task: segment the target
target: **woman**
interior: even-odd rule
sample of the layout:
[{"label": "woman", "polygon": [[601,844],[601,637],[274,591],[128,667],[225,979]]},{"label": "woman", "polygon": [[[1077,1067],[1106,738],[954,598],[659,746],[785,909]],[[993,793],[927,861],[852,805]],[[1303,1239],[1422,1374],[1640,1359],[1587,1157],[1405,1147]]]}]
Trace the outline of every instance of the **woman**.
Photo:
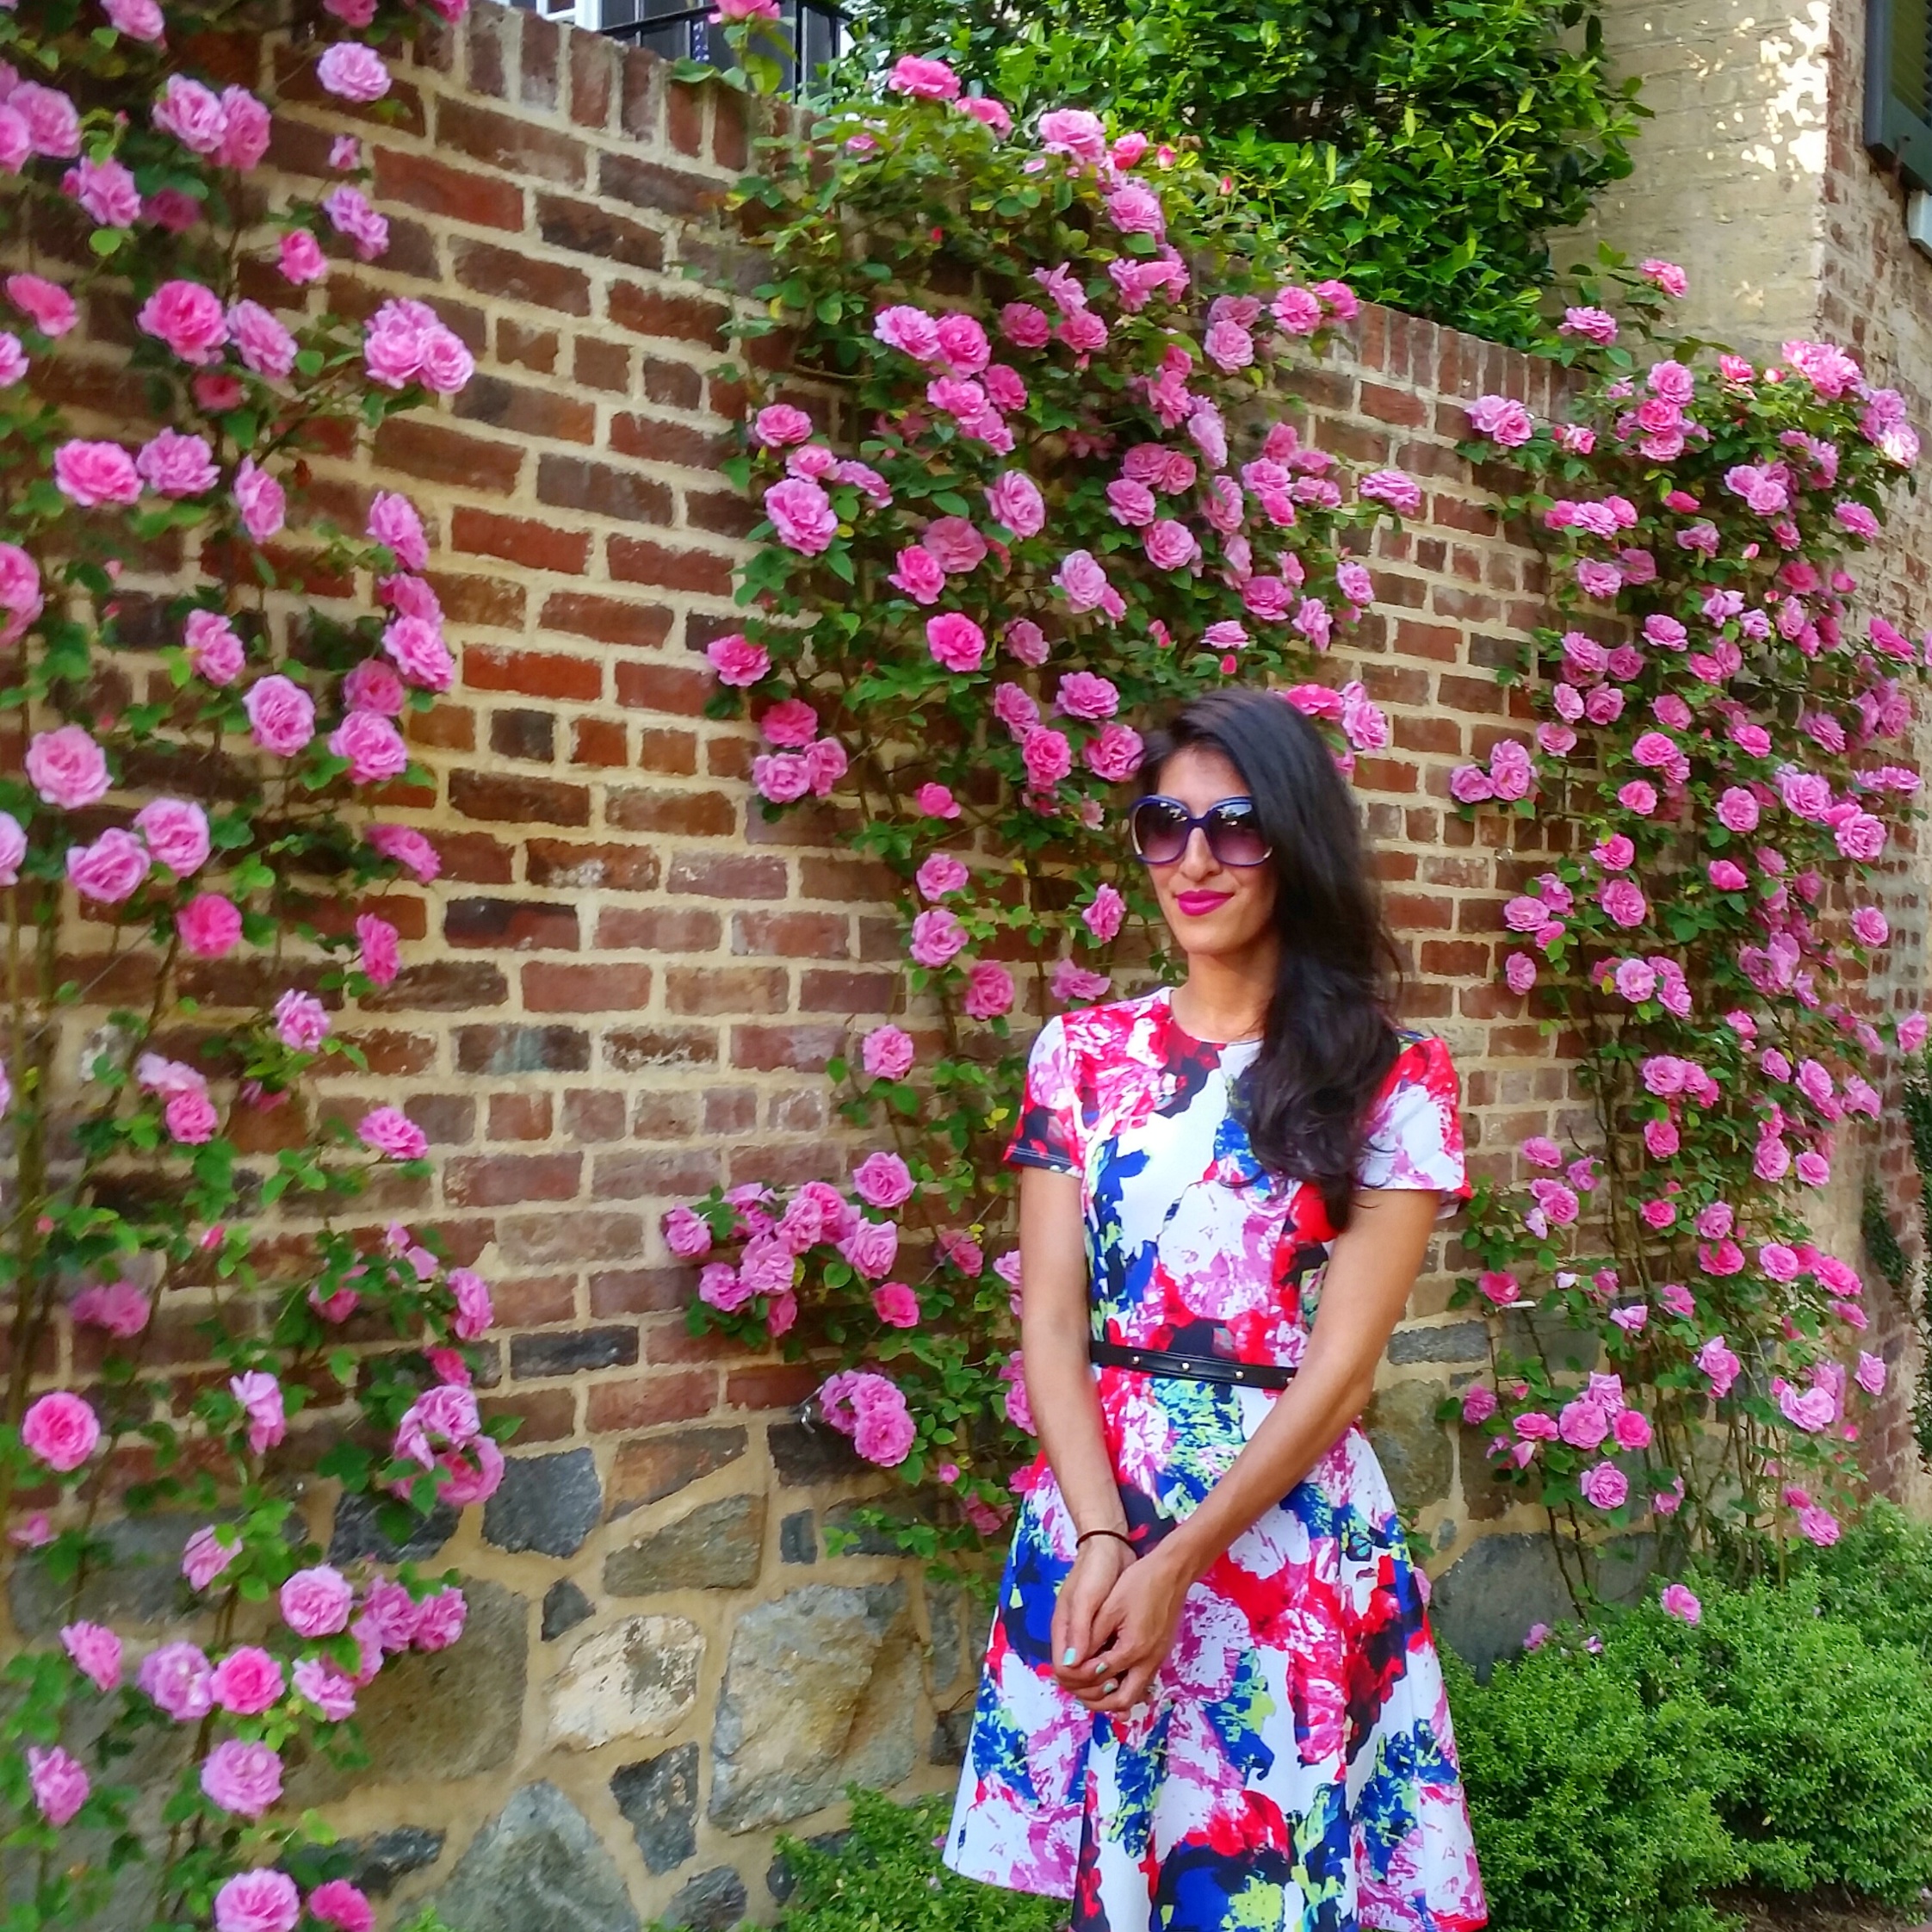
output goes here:
[{"label": "woman", "polygon": [[1381,924],[1351,797],[1314,727],[1276,696],[1228,690],[1198,699],[1149,745],[1130,832],[1188,970],[1180,987],[1049,1020],[1032,1048],[1019,1130],[1025,1378],[1043,1453],[1027,1473],[945,1857],[955,1870],[1004,1886],[1072,1898],[1080,1932],[1457,1932],[1486,1920],[1438,1660],[1387,1484],[1357,1421],[1439,1217],[1466,1195],[1455,1074],[1441,1042],[1396,1031],[1386,1012],[1393,949]]}]

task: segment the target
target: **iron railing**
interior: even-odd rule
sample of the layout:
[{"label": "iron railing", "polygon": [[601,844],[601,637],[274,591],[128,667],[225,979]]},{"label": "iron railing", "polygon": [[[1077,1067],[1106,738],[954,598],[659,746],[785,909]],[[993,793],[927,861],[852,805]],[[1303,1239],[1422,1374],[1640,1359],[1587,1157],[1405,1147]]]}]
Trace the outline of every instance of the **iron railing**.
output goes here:
[{"label": "iron railing", "polygon": [[[686,0],[516,0],[550,17],[563,20],[629,44],[641,45],[672,59],[687,58],[725,68],[733,59],[721,33],[714,23],[715,0],[694,6]],[[780,0],[784,31],[770,41],[770,51],[781,63],[783,91],[796,97],[845,49],[846,15],[834,0]]]}]

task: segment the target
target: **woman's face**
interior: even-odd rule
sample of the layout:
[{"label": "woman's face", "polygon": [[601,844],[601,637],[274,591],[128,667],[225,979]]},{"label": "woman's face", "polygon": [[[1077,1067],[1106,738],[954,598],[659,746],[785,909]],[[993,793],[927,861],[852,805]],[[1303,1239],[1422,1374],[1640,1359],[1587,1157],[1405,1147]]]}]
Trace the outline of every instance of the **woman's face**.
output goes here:
[{"label": "woman's face", "polygon": [[[1195,827],[1180,857],[1170,864],[1147,866],[1164,917],[1180,948],[1190,957],[1234,957],[1250,951],[1271,938],[1277,886],[1276,868],[1272,861],[1252,866],[1225,866],[1214,857],[1204,829]],[[1192,815],[1199,816],[1222,800],[1248,796],[1248,789],[1236,767],[1219,750],[1192,745],[1172,755],[1161,770],[1157,790],[1185,805]]]}]

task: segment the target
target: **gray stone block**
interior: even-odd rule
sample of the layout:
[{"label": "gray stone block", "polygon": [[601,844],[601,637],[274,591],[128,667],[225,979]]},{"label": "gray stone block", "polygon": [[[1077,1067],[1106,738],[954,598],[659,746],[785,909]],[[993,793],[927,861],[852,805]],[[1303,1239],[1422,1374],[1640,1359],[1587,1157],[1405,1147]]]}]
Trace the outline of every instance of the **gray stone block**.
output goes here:
[{"label": "gray stone block", "polygon": [[1452,1454],[1446,1426],[1436,1420],[1435,1410],[1449,1392],[1446,1383],[1433,1380],[1396,1383],[1378,1390],[1363,1416],[1363,1424],[1399,1506],[1414,1512],[1448,1495],[1452,1476]]},{"label": "gray stone block", "polygon": [[674,1895],[666,1910],[662,1923],[669,1929],[690,1929],[690,1932],[727,1932],[738,1924],[746,1908],[747,1895],[742,1879],[732,1867],[720,1867],[694,1877]]},{"label": "gray stone block", "polygon": [[690,1712],[697,1700],[706,1640],[695,1625],[684,1618],[641,1613],[590,1636],[580,1642],[549,1686],[550,1741],[574,1749],[595,1749],[621,1737],[666,1736]]},{"label": "gray stone block", "polygon": [[430,1901],[448,1923],[466,1932],[642,1932],[621,1875],[583,1814],[553,1785],[540,1782],[519,1788],[496,1817],[484,1826],[462,1855],[449,1883]]},{"label": "gray stone block", "polygon": [[780,1423],[771,1426],[767,1440],[772,1460],[781,1483],[788,1486],[809,1486],[870,1474],[872,1467],[858,1456],[848,1439],[823,1423]]},{"label": "gray stone block", "polygon": [[331,1803],[356,1786],[452,1781],[501,1768],[513,1757],[519,1736],[525,1689],[529,1632],[528,1601],[488,1581],[467,1579],[462,1585],[469,1607],[464,1633],[455,1644],[438,1653],[407,1653],[392,1660],[373,1683],[359,1693],[356,1716],[371,1762],[368,1769],[350,1773],[314,1756],[288,1780],[289,1804],[297,1807]]},{"label": "gray stone block", "polygon": [[808,1509],[790,1514],[781,1520],[779,1545],[781,1563],[795,1565],[809,1565],[817,1563],[818,1554],[815,1520],[812,1511]]},{"label": "gray stone block", "polygon": [[1391,1365],[1403,1365],[1421,1362],[1463,1363],[1486,1360],[1488,1353],[1487,1328],[1482,1322],[1467,1322],[1447,1326],[1402,1328],[1392,1334],[1386,1355]]},{"label": "gray stone block", "polygon": [[1547,1536],[1509,1533],[1476,1540],[1434,1585],[1429,1616],[1435,1634],[1459,1654],[1485,1681],[1495,1661],[1517,1651],[1529,1629],[1536,1623],[1555,1624],[1574,1614],[1574,1607]]},{"label": "gray stone block", "polygon": [[377,1520],[380,1502],[366,1495],[343,1495],[337,1505],[328,1550],[328,1561],[337,1565],[367,1560],[391,1565],[407,1561],[422,1563],[435,1556],[455,1533],[460,1514],[453,1506],[438,1504],[424,1517],[416,1518],[416,1526],[400,1544],[386,1536]]},{"label": "gray stone block", "polygon": [[593,1614],[593,1606],[585,1592],[572,1580],[560,1579],[548,1588],[542,1601],[540,1633],[542,1642],[552,1642]]},{"label": "gray stone block", "polygon": [[443,1830],[404,1825],[365,1839],[344,1841],[340,1848],[356,1860],[350,1876],[356,1886],[373,1897],[386,1897],[402,1878],[433,1865],[441,1855],[447,1838]]},{"label": "gray stone block", "polygon": [[647,1868],[656,1875],[672,1871],[695,1855],[700,1747],[691,1742],[654,1757],[620,1768],[610,1779],[610,1789],[621,1812],[630,1825]]},{"label": "gray stone block", "polygon": [[[833,1799],[851,1775],[847,1752],[856,1741],[863,1752],[873,1745],[882,1726],[857,1721],[882,1654],[887,1654],[895,1697],[899,1632],[909,1629],[904,1582],[860,1586],[810,1585],[746,1611],[735,1625],[714,1727],[710,1819],[727,1831],[744,1831],[803,1817]],[[900,1703],[898,1721],[909,1728],[918,1708],[915,1681],[912,1703]]]},{"label": "gray stone block", "polygon": [[69,1583],[53,1579],[37,1554],[23,1553],[15,1565],[9,1592],[13,1620],[23,1636],[45,1638],[74,1617],[112,1625],[158,1623],[169,1618],[187,1596],[179,1566],[188,1539],[207,1518],[168,1514],[117,1520],[98,1528],[94,1533],[110,1546],[111,1556],[95,1567],[84,1585],[77,1604],[71,1604]]},{"label": "gray stone block", "polygon": [[560,1453],[511,1458],[505,1463],[503,1482],[486,1506],[482,1532],[486,1541],[509,1552],[530,1551],[559,1557],[574,1555],[598,1523],[604,1506],[592,1450],[585,1447]]},{"label": "gray stone block", "polygon": [[699,1507],[676,1522],[609,1555],[604,1564],[604,1590],[612,1596],[637,1596],[690,1588],[742,1588],[756,1581],[761,1564],[767,1504],[764,1494],[731,1495]]}]

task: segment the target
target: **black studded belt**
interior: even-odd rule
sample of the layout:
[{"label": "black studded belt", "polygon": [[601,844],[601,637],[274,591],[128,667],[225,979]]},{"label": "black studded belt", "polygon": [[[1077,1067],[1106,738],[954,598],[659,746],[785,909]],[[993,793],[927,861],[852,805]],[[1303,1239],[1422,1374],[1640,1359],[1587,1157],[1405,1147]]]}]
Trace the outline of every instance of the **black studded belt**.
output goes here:
[{"label": "black studded belt", "polygon": [[1089,1343],[1089,1359],[1097,1365],[1137,1371],[1155,1376],[1188,1379],[1212,1384],[1256,1387],[1278,1391],[1286,1389],[1296,1371],[1287,1367],[1130,1347],[1096,1340]]}]

